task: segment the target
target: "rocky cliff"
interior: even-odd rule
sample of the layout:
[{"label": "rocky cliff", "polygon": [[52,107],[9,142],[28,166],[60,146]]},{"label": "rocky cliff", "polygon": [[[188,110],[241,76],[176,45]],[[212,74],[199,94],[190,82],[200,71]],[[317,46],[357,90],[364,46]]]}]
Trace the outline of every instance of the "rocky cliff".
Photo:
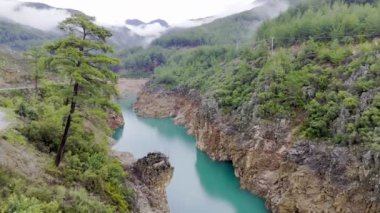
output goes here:
[{"label": "rocky cliff", "polygon": [[133,206],[132,212],[139,213],[166,213],[170,212],[166,194],[166,188],[172,178],[174,169],[165,155],[161,153],[149,153],[147,156],[136,161],[130,153],[124,153],[113,151],[112,155],[117,158],[122,162],[124,168],[128,173],[128,177],[127,181],[133,192],[134,193]]},{"label": "rocky cliff", "polygon": [[135,105],[135,109],[139,115],[151,117],[173,117],[176,123],[185,125],[189,133],[195,136],[197,140],[197,147],[208,154],[212,159],[222,161],[231,161],[235,168],[235,175],[240,178],[241,187],[249,190],[265,198],[267,206],[274,212],[379,212],[380,208],[380,180],[379,175],[380,155],[361,146],[341,147],[332,145],[322,142],[313,142],[298,138],[296,135],[299,124],[303,119],[302,114],[296,120],[288,120],[284,119],[272,121],[262,120],[246,112],[243,106],[241,112],[228,115],[221,113],[214,100],[203,98],[195,91],[178,90],[174,92],[169,92],[161,88],[153,88],[148,85],[138,99]]}]

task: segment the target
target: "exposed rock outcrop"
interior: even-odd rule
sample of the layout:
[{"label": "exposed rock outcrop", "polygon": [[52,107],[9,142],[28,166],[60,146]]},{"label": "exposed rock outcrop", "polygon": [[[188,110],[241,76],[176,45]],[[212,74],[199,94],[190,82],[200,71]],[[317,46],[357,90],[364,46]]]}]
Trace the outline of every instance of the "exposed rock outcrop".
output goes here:
[{"label": "exposed rock outcrop", "polygon": [[116,129],[122,127],[124,124],[124,119],[122,114],[114,111],[110,111],[108,114],[107,123],[108,121],[108,126],[112,129]]},{"label": "exposed rock outcrop", "polygon": [[145,157],[136,161],[130,153],[113,152],[113,156],[117,157],[123,164],[124,168],[128,173],[128,184],[132,189],[134,193],[133,208],[133,212],[140,213],[170,213],[165,189],[169,183],[172,177],[174,169],[165,155],[161,153],[150,153]]},{"label": "exposed rock outcrop", "polygon": [[367,212],[380,212],[380,186],[379,171],[380,155],[369,151],[360,146],[341,147],[297,139],[294,135],[303,117],[291,121],[284,119],[273,121],[260,120],[241,108],[240,114],[224,115],[218,109],[216,102],[202,97],[194,91],[184,91],[168,92],[161,88],[151,88],[147,87],[138,99],[135,105],[135,109],[139,115],[151,117],[174,117],[175,122],[185,125],[190,133],[196,136],[198,148],[206,152],[212,159],[224,161],[232,161],[235,168],[235,175],[240,178],[241,186],[265,198],[267,206],[274,212]]}]

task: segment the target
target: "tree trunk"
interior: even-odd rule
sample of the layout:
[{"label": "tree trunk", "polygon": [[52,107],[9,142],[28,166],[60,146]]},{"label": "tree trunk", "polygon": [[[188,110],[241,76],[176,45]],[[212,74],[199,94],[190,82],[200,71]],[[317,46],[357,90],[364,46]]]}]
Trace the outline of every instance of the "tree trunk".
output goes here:
[{"label": "tree trunk", "polygon": [[75,99],[78,94],[79,86],[78,82],[77,84],[76,82],[74,86],[73,94],[71,102],[71,107],[70,112],[67,118],[65,128],[64,133],[62,137],[60,145],[57,153],[56,160],[55,162],[57,167],[59,166],[62,160],[64,155],[64,151],[68,137],[69,132],[71,124],[72,119],[72,115],[75,111],[76,104],[76,100]]},{"label": "tree trunk", "polygon": [[36,73],[35,80],[35,94],[37,98],[38,95],[38,76]]}]

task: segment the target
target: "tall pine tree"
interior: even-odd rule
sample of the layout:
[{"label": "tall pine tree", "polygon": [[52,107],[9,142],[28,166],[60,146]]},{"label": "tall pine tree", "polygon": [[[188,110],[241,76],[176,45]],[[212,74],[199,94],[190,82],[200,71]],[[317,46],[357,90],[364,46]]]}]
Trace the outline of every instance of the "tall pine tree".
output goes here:
[{"label": "tall pine tree", "polygon": [[115,59],[108,56],[106,54],[112,52],[112,48],[106,44],[106,39],[112,36],[110,32],[104,28],[98,26],[93,23],[94,18],[80,14],[76,14],[60,23],[59,28],[69,34],[66,37],[46,46],[50,56],[48,64],[50,69],[58,71],[65,77],[67,85],[71,88],[71,92],[67,96],[65,102],[69,107],[69,111],[65,123],[65,127],[57,153],[55,162],[58,167],[63,159],[66,144],[70,134],[70,130],[73,118],[79,107],[83,111],[87,106],[94,107],[99,106],[96,99],[103,100],[104,96],[109,97],[115,93],[115,84],[117,80],[117,76],[109,69],[110,65],[114,65],[119,62]]}]

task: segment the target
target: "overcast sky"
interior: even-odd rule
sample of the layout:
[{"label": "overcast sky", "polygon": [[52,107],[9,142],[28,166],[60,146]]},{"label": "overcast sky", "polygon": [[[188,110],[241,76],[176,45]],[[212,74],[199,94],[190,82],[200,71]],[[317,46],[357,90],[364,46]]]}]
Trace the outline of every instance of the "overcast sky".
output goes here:
[{"label": "overcast sky", "polygon": [[255,0],[22,0],[20,1],[37,2],[41,2],[56,7],[76,9],[84,12],[89,15],[96,16],[98,21],[102,23],[116,25],[122,24],[127,19],[136,18],[146,22],[154,19],[161,18],[166,20],[171,24],[177,24],[193,18],[201,18],[214,15],[223,16],[250,9]]}]

